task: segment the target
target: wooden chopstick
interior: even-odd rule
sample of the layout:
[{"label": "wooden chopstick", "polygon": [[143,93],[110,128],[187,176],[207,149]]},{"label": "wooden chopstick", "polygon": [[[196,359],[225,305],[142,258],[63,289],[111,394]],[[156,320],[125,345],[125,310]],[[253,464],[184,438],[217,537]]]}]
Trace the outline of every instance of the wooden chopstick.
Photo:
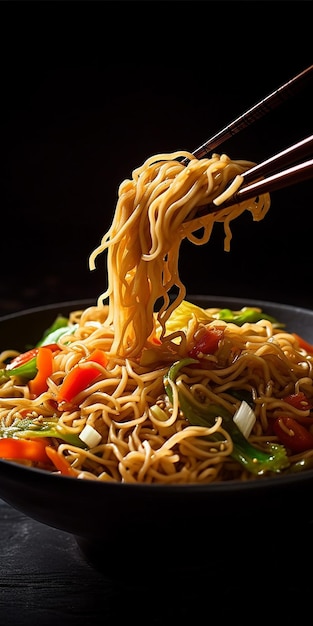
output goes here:
[{"label": "wooden chopstick", "polygon": [[[293,145],[243,173],[244,182],[252,178],[255,182],[241,187],[229,198],[220,204],[211,203],[197,208],[196,214],[193,215],[192,220],[207,214],[216,212],[224,208],[244,201],[257,196],[263,193],[269,193],[313,178],[313,159],[298,164],[278,172],[277,169],[282,165],[290,164],[307,155],[313,150],[313,135],[312,135]],[[276,172],[269,176],[260,179],[261,176],[269,171]]]},{"label": "wooden chopstick", "polygon": [[[226,140],[233,136],[267,114],[281,104],[285,100],[296,94],[308,79],[312,79],[313,69],[313,63],[304,70],[282,85],[242,114],[196,149],[191,152],[198,159],[208,156],[209,153]],[[184,159],[181,163],[186,164],[189,159]]]}]

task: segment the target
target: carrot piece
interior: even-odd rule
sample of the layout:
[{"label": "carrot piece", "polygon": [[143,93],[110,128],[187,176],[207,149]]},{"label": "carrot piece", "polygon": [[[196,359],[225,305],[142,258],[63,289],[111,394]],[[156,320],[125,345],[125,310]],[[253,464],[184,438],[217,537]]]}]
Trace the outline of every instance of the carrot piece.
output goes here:
[{"label": "carrot piece", "polygon": [[0,458],[13,460],[26,459],[35,462],[48,463],[49,459],[46,453],[47,444],[45,440],[21,439],[11,437],[7,437],[0,439]]},{"label": "carrot piece", "polygon": [[46,446],[45,450],[47,455],[53,464],[56,468],[62,475],[73,476],[77,475],[75,471],[70,464],[62,454],[58,453],[58,451],[50,446]]},{"label": "carrot piece", "polygon": [[36,361],[37,373],[33,379],[29,381],[29,387],[32,394],[38,396],[42,393],[47,390],[48,386],[47,380],[49,376],[53,373],[53,354],[50,348],[43,346],[38,348],[38,352]]},{"label": "carrot piece", "polygon": [[101,350],[95,349],[85,360],[79,363],[71,370],[68,373],[65,377],[60,387],[57,399],[58,403],[65,402],[71,402],[79,393],[85,389],[95,380],[100,376],[100,370],[92,365],[93,362],[105,367],[108,361],[106,354]]}]

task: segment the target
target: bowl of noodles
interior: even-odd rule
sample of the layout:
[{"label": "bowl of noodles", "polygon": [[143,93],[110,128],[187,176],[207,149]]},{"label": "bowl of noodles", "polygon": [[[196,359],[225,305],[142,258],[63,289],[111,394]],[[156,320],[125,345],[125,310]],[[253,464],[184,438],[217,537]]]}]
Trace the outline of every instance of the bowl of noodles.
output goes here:
[{"label": "bowl of noodles", "polygon": [[[173,542],[177,545],[200,527],[211,533],[218,527],[221,531],[231,525],[232,531],[247,538],[262,531],[265,513],[277,525],[288,517],[290,524],[308,524],[313,518],[313,507],[310,493],[313,487],[312,449],[300,452],[287,449],[289,461],[283,469],[252,473],[229,454],[218,450],[226,444],[209,434],[210,445],[205,444],[207,427],[199,426],[184,440],[181,436],[184,429],[182,424],[175,430],[172,425],[162,427],[158,410],[164,411],[164,389],[157,390],[158,401],[153,401],[155,420],[149,424],[136,418],[133,425],[130,419],[124,420],[123,436],[117,431],[112,436],[111,455],[101,453],[101,444],[90,448],[83,444],[78,448],[62,439],[62,433],[51,433],[54,412],[33,408],[31,413],[20,408],[22,431],[8,430],[8,441],[19,435],[61,447],[63,458],[70,458],[74,471],[73,475],[55,467],[48,458],[44,461],[0,459],[0,497],[25,514],[45,524],[73,534],[86,555],[94,561],[113,558],[124,544],[123,537],[135,537],[140,533],[154,537],[154,545],[164,549]],[[236,345],[245,339],[250,354],[241,357],[250,360],[243,368],[239,356],[232,371],[227,367],[217,369],[215,361],[214,368],[206,369],[203,362],[207,357],[200,355],[201,369],[194,368],[194,363],[184,366],[180,373],[188,386],[208,384],[207,380],[209,371],[214,403],[220,399],[227,408],[251,401],[258,422],[261,418],[261,409],[266,403],[268,420],[279,420],[279,416],[288,416],[293,420],[301,413],[300,424],[312,421],[310,409],[289,405],[287,399],[309,397],[307,389],[312,383],[302,373],[295,388],[295,376],[287,372],[303,368],[307,360],[311,363],[313,356],[297,343],[296,336],[313,343],[313,311],[277,303],[195,295],[186,300],[184,308],[214,316],[230,314],[250,317],[254,314],[260,320],[237,326],[234,322],[214,321],[214,328],[229,327]],[[94,318],[94,303],[85,300],[42,307],[3,317],[0,321],[1,348],[9,344],[22,353],[25,346],[36,344],[57,319],[77,324],[82,312]],[[268,455],[268,442],[279,442],[267,424],[263,434],[260,429],[248,439]],[[91,403],[90,391],[82,394],[82,404],[91,416],[96,415],[101,393],[108,395],[107,389],[99,390],[95,386]],[[174,558],[196,562],[203,559],[204,545],[199,553],[188,540],[183,553]],[[251,400],[246,392],[257,389],[264,402],[257,411],[258,396]],[[130,386],[134,395],[142,373],[137,372]],[[276,320],[278,341],[277,346],[269,330],[272,324]],[[171,359],[161,371],[160,388],[170,367]],[[162,450],[161,462],[155,462],[152,450]],[[114,456],[116,467],[120,466],[121,476],[117,477],[112,470]],[[248,344],[259,335],[261,339],[257,348]],[[251,364],[251,359],[261,363],[261,370]],[[77,449],[82,452],[85,462],[77,454]],[[131,402],[124,392],[125,404]],[[137,453],[133,442],[138,439]],[[95,457],[97,462],[92,476]]]},{"label": "bowl of noodles", "polygon": [[[273,524],[282,521],[309,523],[313,518],[312,490],[313,481],[313,312],[307,309],[270,302],[216,296],[188,295],[178,276],[179,244],[186,237],[197,244],[208,242],[214,221],[224,221],[226,249],[230,241],[230,221],[248,209],[256,219],[263,219],[270,205],[268,194],[198,219],[193,210],[224,193],[228,181],[251,165],[247,162],[234,162],[224,155],[198,160],[186,152],[153,156],[120,186],[113,224],[89,259],[93,270],[99,253],[108,252],[108,287],[97,301],[64,302],[9,315],[0,319],[0,498],[38,521],[76,535],[81,545],[92,546],[97,555],[122,551],[126,541],[154,537],[153,550],[177,547],[182,559],[191,554],[196,560],[210,544],[200,539],[202,528],[207,535],[230,528],[249,537],[263,531],[264,512],[270,513]],[[176,157],[189,158],[187,167]],[[201,230],[201,239],[194,234]]]}]

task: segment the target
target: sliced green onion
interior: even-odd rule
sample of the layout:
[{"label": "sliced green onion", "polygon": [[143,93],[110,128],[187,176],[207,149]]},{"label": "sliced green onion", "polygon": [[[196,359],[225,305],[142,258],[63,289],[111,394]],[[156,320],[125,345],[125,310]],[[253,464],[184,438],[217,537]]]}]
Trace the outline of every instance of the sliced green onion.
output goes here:
[{"label": "sliced green onion", "polygon": [[102,437],[98,431],[92,426],[88,424],[86,424],[79,436],[80,439],[90,448],[97,446],[100,442],[102,438]]},{"label": "sliced green onion", "polygon": [[159,421],[163,421],[164,422],[168,419],[168,415],[167,414],[159,405],[155,404],[150,407],[150,412],[153,418]]},{"label": "sliced green onion", "polygon": [[248,438],[251,432],[256,421],[256,417],[254,412],[246,401],[242,401],[239,407],[233,417],[233,421],[235,422],[237,426],[245,437]]}]

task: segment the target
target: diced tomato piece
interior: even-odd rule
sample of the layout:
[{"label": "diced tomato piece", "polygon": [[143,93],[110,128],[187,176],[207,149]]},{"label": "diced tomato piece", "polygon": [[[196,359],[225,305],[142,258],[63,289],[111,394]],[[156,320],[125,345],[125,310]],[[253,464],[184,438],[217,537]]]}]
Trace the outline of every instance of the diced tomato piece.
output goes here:
[{"label": "diced tomato piece", "polygon": [[196,358],[203,354],[214,354],[218,347],[219,342],[222,338],[224,334],[224,329],[214,327],[205,330],[200,337],[196,342],[193,348],[187,353],[189,357]]},{"label": "diced tomato piece", "polygon": [[295,419],[288,416],[278,417],[273,424],[273,430],[280,442],[294,453],[304,452],[306,450],[313,449],[313,437],[312,433]]},{"label": "diced tomato piece", "polygon": [[301,392],[289,395],[284,397],[283,400],[295,408],[301,410],[311,410],[313,407],[313,402],[307,397],[305,393],[301,391]]}]

